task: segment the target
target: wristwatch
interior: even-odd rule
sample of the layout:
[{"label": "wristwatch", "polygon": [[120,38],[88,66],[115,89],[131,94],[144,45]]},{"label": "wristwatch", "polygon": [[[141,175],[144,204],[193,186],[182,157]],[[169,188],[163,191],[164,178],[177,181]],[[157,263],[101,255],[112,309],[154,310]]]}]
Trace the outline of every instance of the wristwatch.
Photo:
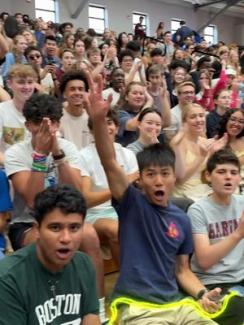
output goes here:
[{"label": "wristwatch", "polygon": [[202,289],[197,293],[196,298],[196,300],[198,300],[202,299],[203,295],[209,291],[206,289]]},{"label": "wristwatch", "polygon": [[60,154],[56,155],[52,155],[54,160],[60,160],[64,158],[65,158],[65,154],[63,150],[62,149],[58,150],[60,151]]}]

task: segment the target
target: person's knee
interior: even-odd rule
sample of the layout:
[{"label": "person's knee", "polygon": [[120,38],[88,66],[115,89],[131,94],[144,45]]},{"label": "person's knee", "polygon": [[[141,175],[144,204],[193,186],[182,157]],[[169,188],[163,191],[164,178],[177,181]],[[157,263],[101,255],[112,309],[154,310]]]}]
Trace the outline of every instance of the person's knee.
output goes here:
[{"label": "person's knee", "polygon": [[106,236],[110,241],[118,243],[118,225],[115,223],[111,223],[107,225],[106,230]]},{"label": "person's knee", "polygon": [[107,220],[103,219],[105,220],[97,220],[99,221],[94,224],[95,228],[100,238],[102,238],[102,242],[104,240],[109,241],[113,241],[118,242],[118,224],[117,220]]},{"label": "person's knee", "polygon": [[87,252],[88,251],[98,251],[100,248],[100,244],[98,236],[94,228],[91,224],[85,223],[83,226],[83,236],[80,249],[83,251],[83,250]]}]

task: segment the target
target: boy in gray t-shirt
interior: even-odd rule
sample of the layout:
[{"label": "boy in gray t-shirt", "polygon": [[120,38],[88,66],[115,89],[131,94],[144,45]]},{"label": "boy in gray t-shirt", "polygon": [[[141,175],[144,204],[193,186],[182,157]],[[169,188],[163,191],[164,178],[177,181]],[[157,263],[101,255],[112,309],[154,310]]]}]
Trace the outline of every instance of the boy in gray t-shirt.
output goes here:
[{"label": "boy in gray t-shirt", "polygon": [[216,318],[215,321],[222,325],[234,325],[243,324],[244,320],[244,239],[244,196],[233,194],[238,186],[240,181],[240,162],[233,152],[228,149],[222,149],[213,154],[207,162],[206,179],[211,184],[213,191],[209,196],[203,198],[195,203],[189,208],[188,213],[192,223],[192,228],[195,251],[191,263],[192,269],[207,287],[210,289],[217,286],[221,288],[224,295],[231,291],[238,290],[238,295],[232,298],[223,314]]}]

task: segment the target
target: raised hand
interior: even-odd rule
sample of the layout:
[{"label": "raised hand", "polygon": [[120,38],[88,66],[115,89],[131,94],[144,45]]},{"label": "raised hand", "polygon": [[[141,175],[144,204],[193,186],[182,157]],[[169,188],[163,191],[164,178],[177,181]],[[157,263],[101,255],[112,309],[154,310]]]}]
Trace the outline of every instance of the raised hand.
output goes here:
[{"label": "raised hand", "polygon": [[215,140],[216,139],[210,138],[212,139],[199,138],[197,142],[198,145],[200,149],[200,152],[201,156],[206,157],[210,151],[212,147]]},{"label": "raised hand", "polygon": [[211,153],[211,154],[221,149],[225,148],[228,142],[228,135],[227,133],[223,133],[225,134],[219,139],[214,139],[214,140],[210,149]]},{"label": "raised hand", "polygon": [[89,93],[84,93],[83,98],[83,102],[89,116],[93,119],[98,117],[102,117],[104,118],[106,117],[111,105],[112,100],[112,96],[110,95],[107,100],[104,100],[102,96],[103,85],[103,81],[102,76],[98,75],[96,79],[96,82],[94,82],[90,73],[86,73],[87,78],[89,86]]},{"label": "raised hand", "polygon": [[149,137],[148,141],[149,139],[149,144],[154,144],[159,142],[157,137],[156,130],[152,130],[151,133],[150,132],[148,139]]}]

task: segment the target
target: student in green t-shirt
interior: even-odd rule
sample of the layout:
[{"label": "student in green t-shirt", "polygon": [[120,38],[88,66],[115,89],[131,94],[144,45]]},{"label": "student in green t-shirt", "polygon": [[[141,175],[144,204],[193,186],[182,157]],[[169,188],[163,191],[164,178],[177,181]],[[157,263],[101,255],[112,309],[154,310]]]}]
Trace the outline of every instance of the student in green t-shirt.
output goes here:
[{"label": "student in green t-shirt", "polygon": [[78,251],[83,235],[83,225],[86,212],[86,204],[79,191],[67,185],[49,188],[38,194],[35,199],[33,213],[38,225],[38,239],[35,243],[17,251],[0,262],[0,325],[42,325],[46,324],[99,325],[99,306],[96,294],[96,283],[95,272],[89,257]]}]

